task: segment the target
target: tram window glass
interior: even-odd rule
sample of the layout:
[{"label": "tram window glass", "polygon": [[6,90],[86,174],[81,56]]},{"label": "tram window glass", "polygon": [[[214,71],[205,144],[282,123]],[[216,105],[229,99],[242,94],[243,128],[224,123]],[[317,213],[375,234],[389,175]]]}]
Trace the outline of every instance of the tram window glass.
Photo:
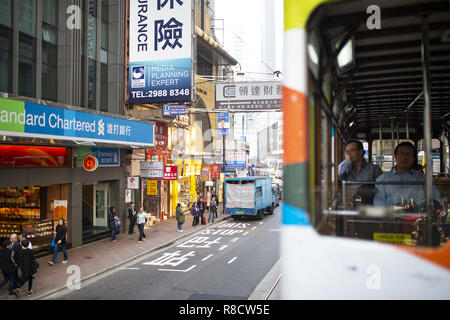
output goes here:
[{"label": "tram window glass", "polygon": [[[432,139],[432,153],[433,171],[433,175],[439,175],[441,172],[445,174],[444,163],[442,163],[442,171],[441,168],[441,152],[440,154],[441,142],[437,139]],[[420,165],[425,166],[425,145],[424,141],[423,139],[419,141],[418,146],[418,161]]]},{"label": "tram window glass", "polygon": [[[358,24],[361,14],[365,12],[364,1],[340,7],[341,3],[333,2],[320,6],[310,19],[307,50],[309,55],[308,72],[308,95],[315,124],[309,128],[310,156],[309,170],[311,195],[309,205],[310,220],[320,234],[392,243],[409,246],[441,246],[446,244],[450,236],[450,176],[448,144],[448,130],[442,120],[447,112],[450,99],[446,91],[431,90],[431,127],[423,123],[425,109],[423,95],[423,72],[420,58],[412,68],[409,59],[421,56],[421,42],[409,39],[422,39],[421,27],[412,30],[409,26],[417,22],[417,16],[410,10],[401,10],[388,0],[380,2],[395,14],[387,15],[383,18],[384,32],[369,32],[364,24]],[[426,173],[423,166],[424,143],[420,141],[425,135],[426,130],[431,131],[433,156],[432,192],[428,194],[431,206],[427,208]],[[450,20],[450,7],[447,12],[441,7],[432,13],[434,23],[442,22],[443,26],[433,25],[433,38],[439,39],[446,33],[445,26]],[[437,71],[446,64],[435,60],[431,72],[432,79],[450,84],[450,73]],[[345,142],[365,136],[364,150],[346,150]],[[437,137],[444,137],[447,144],[438,142]],[[326,146],[333,151],[325,152],[322,146]],[[342,46],[338,45],[344,40],[349,42]],[[328,130],[331,126],[335,129],[333,134]],[[341,59],[345,54],[348,58],[346,62]],[[406,142],[412,143],[413,147],[402,144]],[[354,65],[343,73],[343,68]],[[432,46],[431,51],[440,49]]]}]

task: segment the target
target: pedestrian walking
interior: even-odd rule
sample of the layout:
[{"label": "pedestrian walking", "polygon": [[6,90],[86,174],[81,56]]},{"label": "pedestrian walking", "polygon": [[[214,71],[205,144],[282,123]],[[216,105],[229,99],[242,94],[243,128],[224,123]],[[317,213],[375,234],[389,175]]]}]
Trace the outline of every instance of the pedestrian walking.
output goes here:
[{"label": "pedestrian walking", "polygon": [[218,198],[215,192],[214,191],[211,198],[215,200],[216,202],[215,218],[218,218],[217,213],[217,209],[219,202],[218,203]]},{"label": "pedestrian walking", "polygon": [[63,264],[67,263],[68,261],[67,249],[66,245],[67,241],[67,227],[64,219],[59,219],[56,227],[54,233],[54,251],[52,259],[49,263],[51,266],[55,265],[56,259],[60,248],[63,253],[64,257]]},{"label": "pedestrian walking", "polygon": [[212,223],[214,223],[214,221],[217,209],[217,203],[214,197],[212,197],[210,204],[210,210],[208,219],[208,223],[210,223],[211,218],[212,219]]},{"label": "pedestrian walking", "polygon": [[178,227],[177,231],[179,232],[183,232],[182,227],[185,221],[185,217],[183,212],[181,208],[181,204],[179,203],[178,202],[176,209],[176,219],[178,223]]},{"label": "pedestrian walking", "polygon": [[[14,259],[14,255],[18,254],[18,252],[22,249],[22,245],[21,244],[18,240],[18,238],[17,234],[11,234],[10,239],[11,244],[12,256]],[[18,273],[18,269],[16,265],[15,268],[15,281],[17,282],[19,278]]]},{"label": "pedestrian walking", "polygon": [[193,222],[192,226],[195,227],[198,225],[199,221],[199,211],[197,203],[198,202],[194,202],[191,208],[191,213],[194,218],[193,217]]},{"label": "pedestrian walking", "polygon": [[17,253],[22,247],[21,243],[19,242],[17,234],[11,234],[10,238],[11,244],[11,250],[13,251],[13,255]]},{"label": "pedestrian walking", "polygon": [[135,208],[135,203],[131,201],[130,206],[128,209],[128,218],[130,221],[129,230],[128,234],[130,235],[135,233],[134,231],[134,227],[136,223],[137,217],[137,212]]},{"label": "pedestrian walking", "polygon": [[108,212],[108,225],[110,229],[111,233],[111,239],[112,243],[117,243],[118,241],[116,238],[117,233],[116,222],[118,218],[116,214],[115,213],[115,207],[110,207],[109,211]]},{"label": "pedestrian walking", "polygon": [[140,243],[144,240],[145,241],[146,240],[146,236],[144,232],[145,223],[149,217],[144,211],[144,209],[142,206],[137,214],[137,221],[138,225],[139,235],[138,243]]},{"label": "pedestrian walking", "polygon": [[28,281],[28,296],[34,293],[32,289],[33,283],[33,275],[37,273],[38,263],[37,263],[32,249],[28,249],[29,242],[26,238],[23,242],[24,248],[19,251],[18,254],[14,255],[14,261],[19,267],[21,271],[21,275],[17,283],[15,291],[15,296],[19,297],[22,286]]},{"label": "pedestrian walking", "polygon": [[9,296],[14,295],[14,291],[16,282],[17,281],[16,276],[16,268],[13,261],[12,256],[13,253],[11,249],[11,240],[5,239],[2,244],[0,255],[0,269],[4,278],[2,282],[0,282],[0,289],[4,287],[9,281]]}]

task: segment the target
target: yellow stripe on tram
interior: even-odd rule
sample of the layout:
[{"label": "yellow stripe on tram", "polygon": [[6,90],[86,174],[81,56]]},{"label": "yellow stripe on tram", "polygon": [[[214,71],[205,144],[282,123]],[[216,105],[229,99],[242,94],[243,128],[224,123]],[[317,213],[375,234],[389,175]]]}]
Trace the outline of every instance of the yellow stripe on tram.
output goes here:
[{"label": "yellow stripe on tram", "polygon": [[306,25],[311,13],[313,12],[316,7],[325,2],[330,2],[325,0],[285,0],[284,4],[285,24],[285,30],[296,29],[305,29]]}]

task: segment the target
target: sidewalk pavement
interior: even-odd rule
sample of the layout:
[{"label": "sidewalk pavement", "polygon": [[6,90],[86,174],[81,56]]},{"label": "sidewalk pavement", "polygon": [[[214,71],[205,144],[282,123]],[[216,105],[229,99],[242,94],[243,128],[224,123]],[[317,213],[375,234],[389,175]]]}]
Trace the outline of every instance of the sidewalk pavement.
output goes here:
[{"label": "sidewalk pavement", "polygon": [[[27,282],[22,288],[20,300],[34,300],[41,299],[66,288],[68,278],[73,276],[73,271],[69,266],[78,266],[81,271],[81,282],[110,270],[144,255],[170,245],[175,242],[211,225],[212,224],[202,225],[200,224],[196,227],[192,227],[193,216],[186,210],[186,220],[183,226],[183,233],[177,231],[177,222],[175,218],[168,219],[153,225],[145,231],[147,239],[138,245],[137,241],[139,236],[137,225],[135,228],[135,234],[129,236],[128,231],[129,222],[127,218],[126,233],[122,233],[117,236],[118,242],[113,244],[110,237],[79,247],[68,250],[68,256],[69,262],[62,265],[63,255],[61,251],[58,255],[55,266],[50,266],[47,262],[51,260],[51,256],[47,256],[37,260],[40,266],[36,277],[33,281],[33,295],[27,297]],[[15,300],[19,298],[13,296],[8,296],[8,284],[0,290],[0,300]],[[215,223],[230,217],[223,214],[220,207]],[[208,220],[209,211],[205,211],[204,217]]]}]

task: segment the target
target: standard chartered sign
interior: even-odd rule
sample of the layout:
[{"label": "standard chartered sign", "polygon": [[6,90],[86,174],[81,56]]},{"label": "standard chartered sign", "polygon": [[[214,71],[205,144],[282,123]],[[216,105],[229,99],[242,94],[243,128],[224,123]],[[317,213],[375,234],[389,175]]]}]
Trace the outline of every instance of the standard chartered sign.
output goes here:
[{"label": "standard chartered sign", "polygon": [[5,135],[26,136],[67,140],[71,140],[124,143],[125,142],[145,146],[154,146],[154,125],[133,121],[66,109],[52,107],[8,99],[0,98],[0,134]]}]

